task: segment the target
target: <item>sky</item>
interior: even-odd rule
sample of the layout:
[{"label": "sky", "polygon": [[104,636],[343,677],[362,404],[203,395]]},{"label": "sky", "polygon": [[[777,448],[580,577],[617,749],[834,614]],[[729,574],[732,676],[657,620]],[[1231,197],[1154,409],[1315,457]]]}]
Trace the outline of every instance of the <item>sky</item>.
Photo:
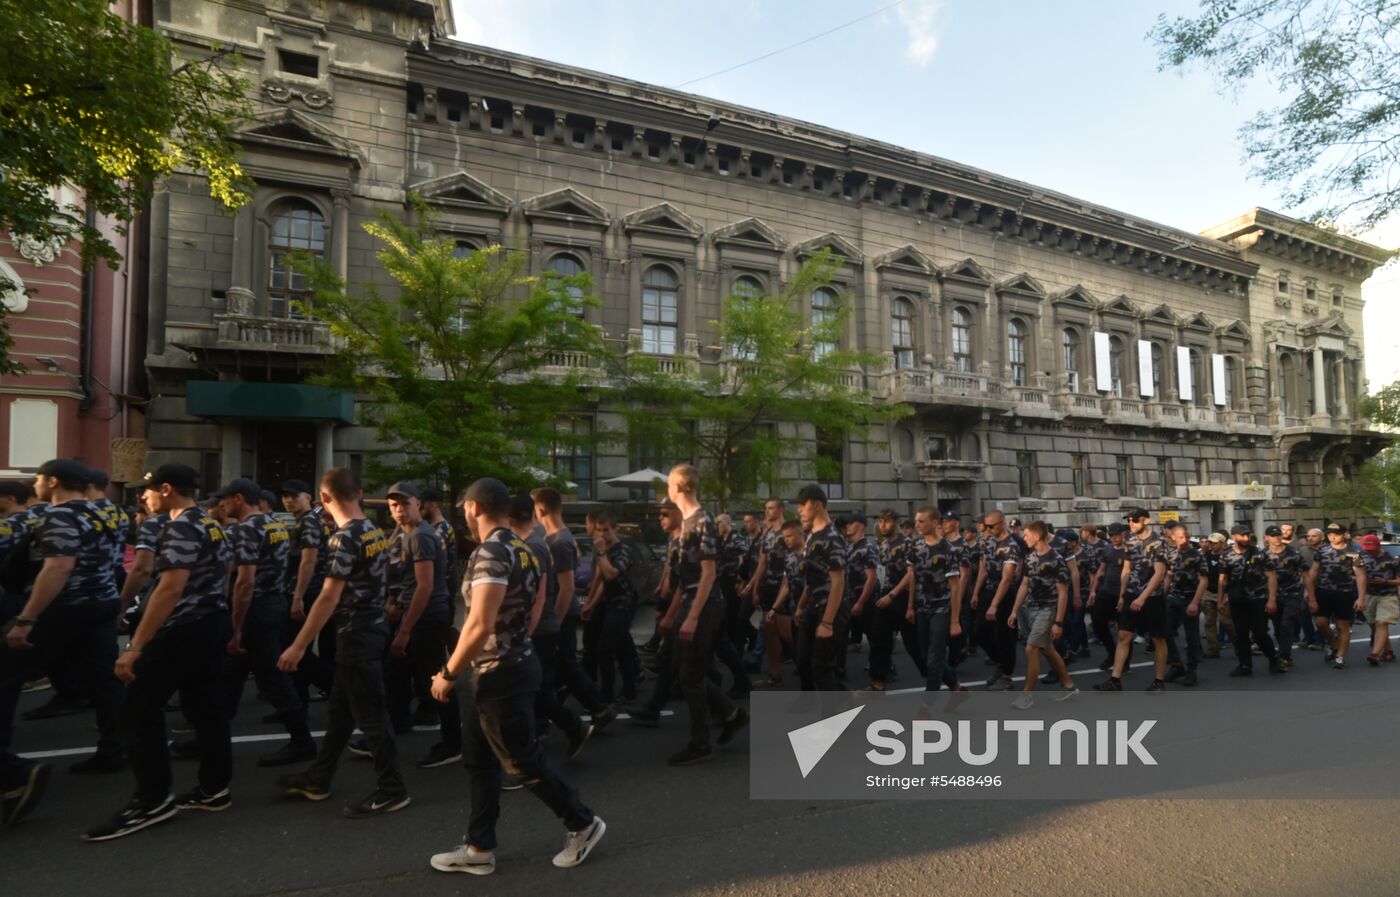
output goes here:
[{"label": "sky", "polygon": [[[1301,217],[1309,210],[1286,208],[1277,188],[1252,179],[1238,137],[1239,126],[1274,99],[1271,85],[1256,82],[1222,94],[1213,74],[1203,70],[1159,71],[1156,48],[1146,36],[1159,14],[1192,15],[1194,0],[787,0],[452,0],[458,39],[690,92],[858,134],[963,163],[1185,230],[1197,232],[1258,205]],[[1367,333],[1400,333],[1400,279],[1391,276],[1379,292],[1368,288]],[[1376,384],[1400,378],[1400,352],[1368,352],[1368,377]],[[728,73],[705,77],[867,16],[852,25]],[[1388,247],[1400,242],[1392,227]]]}]

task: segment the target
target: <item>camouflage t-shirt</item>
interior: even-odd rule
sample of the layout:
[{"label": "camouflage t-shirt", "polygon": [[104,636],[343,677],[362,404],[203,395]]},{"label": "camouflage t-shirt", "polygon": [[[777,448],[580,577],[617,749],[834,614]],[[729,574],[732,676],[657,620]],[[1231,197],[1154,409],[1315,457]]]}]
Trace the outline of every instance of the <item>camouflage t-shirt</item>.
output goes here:
[{"label": "camouflage t-shirt", "polygon": [[749,549],[747,537],[740,530],[731,530],[727,537],[722,540],[718,565],[717,574],[720,578],[734,579],[738,577]]},{"label": "camouflage t-shirt", "polygon": [[[852,608],[864,592],[868,572],[878,570],[878,554],[874,543],[868,538],[863,538],[858,542],[848,545],[845,584],[845,603]],[[879,597],[876,590],[872,589],[871,598]]]},{"label": "camouflage t-shirt", "polygon": [[[573,573],[577,570],[579,553],[576,541],[570,531],[565,527],[546,537],[546,543],[550,550],[552,572],[547,584],[546,593],[550,608],[556,607],[559,595],[559,576],[563,573]],[[576,586],[568,613],[576,616],[582,608],[582,596]]]},{"label": "camouflage t-shirt", "polygon": [[1314,563],[1318,567],[1317,588],[1326,590],[1352,594],[1356,594],[1357,588],[1355,577],[1355,570],[1363,568],[1361,553],[1354,550],[1349,546],[1339,550],[1326,542],[1316,550]]},{"label": "camouflage t-shirt", "polygon": [[455,530],[445,516],[444,519],[433,525],[444,548],[444,559],[447,579],[450,584],[455,574],[456,554],[457,547]]},{"label": "camouflage t-shirt", "polygon": [[[138,529],[134,546],[134,551],[146,551],[154,553],[158,550],[158,539],[163,528],[170,519],[169,514],[161,513],[147,518]],[[221,527],[221,539],[227,547],[227,541]]]},{"label": "camouflage t-shirt", "polygon": [[[718,564],[720,547],[718,528],[710,514],[702,508],[683,520],[679,541],[677,575],[682,596],[680,612],[683,616],[687,613],[697,597],[704,562],[712,561]],[[718,575],[706,600],[706,607],[718,596]]]},{"label": "camouflage t-shirt", "polygon": [[398,530],[391,538],[392,544],[389,552],[388,593],[400,608],[406,609],[411,603],[417,587],[415,564],[429,561],[432,565],[432,590],[418,622],[448,623],[452,617],[444,552],[437,531],[431,524],[421,520],[411,531]]},{"label": "camouflage t-shirt", "polygon": [[314,571],[305,598],[314,600],[316,583],[324,578],[327,561],[327,547],[330,537],[336,530],[332,519],[322,506],[316,505],[298,519],[293,527],[294,537],[290,560],[291,586],[295,586],[296,576],[300,563],[301,552],[306,549],[315,549],[317,553]]},{"label": "camouflage t-shirt", "polygon": [[110,548],[112,561],[114,568],[124,564],[126,543],[131,521],[125,510],[106,497],[90,500],[89,504],[101,522],[101,528]]},{"label": "camouflage t-shirt", "polygon": [[494,631],[488,634],[483,650],[472,662],[474,673],[480,674],[520,662],[532,654],[532,645],[528,631],[530,612],[541,575],[537,558],[524,541],[505,528],[497,528],[478,545],[469,559],[462,587],[463,599],[470,616],[474,589],[491,585],[503,585],[505,590],[496,618]]},{"label": "camouflage t-shirt", "polygon": [[286,613],[286,574],[291,546],[291,533],[286,523],[269,514],[255,513],[241,521],[231,534],[234,545],[234,560],[237,567],[255,566],[252,601],[247,616],[263,620],[280,617]]},{"label": "camouflage t-shirt", "polygon": [[[154,520],[161,519],[164,525],[156,527],[157,540],[153,549],[156,554],[153,587],[158,585],[164,572],[173,569],[190,571],[188,580],[174,608],[161,629],[166,629],[201,619],[215,613],[227,613],[228,563],[232,555],[232,549],[222,527],[202,509],[196,506],[186,509],[172,519],[163,514],[148,519],[141,528],[142,537],[147,533],[149,524]],[[143,550],[138,537],[138,550]]]},{"label": "camouflage t-shirt", "polygon": [[[524,540],[538,563],[541,577],[547,582],[553,578],[552,556],[541,526],[536,525]],[[558,624],[552,607],[546,606],[541,608],[540,620],[535,633],[546,634],[551,631],[557,630]],[[546,583],[545,594],[547,601],[548,587]],[[530,610],[533,614],[533,600]],[[536,595],[538,597],[538,582]]]},{"label": "camouflage t-shirt", "polygon": [[1265,551],[1271,567],[1275,572],[1277,584],[1277,595],[1278,599],[1297,600],[1302,599],[1305,594],[1304,578],[1308,568],[1301,553],[1291,546],[1285,543],[1281,552],[1277,554]]},{"label": "camouflage t-shirt", "polygon": [[1203,554],[1198,547],[1189,543],[1180,548],[1171,545],[1167,546],[1164,555],[1168,565],[1169,595],[1187,599],[1193,598],[1198,587],[1200,577],[1206,573],[1206,566]]},{"label": "camouflage t-shirt", "polygon": [[1366,572],[1368,596],[1388,596],[1396,594],[1396,586],[1390,584],[1386,581],[1400,578],[1400,557],[1381,552],[1375,555],[1363,550],[1361,557]]},{"label": "camouflage t-shirt", "polygon": [[891,536],[878,540],[877,547],[883,578],[882,587],[886,592],[899,584],[908,571],[914,546],[913,541],[898,532]]},{"label": "camouflage t-shirt", "polygon": [[631,549],[624,543],[619,541],[607,548],[606,555],[609,562],[618,572],[618,576],[610,580],[604,576],[602,588],[602,601],[606,607],[625,611],[631,609],[635,602],[635,594],[631,580],[633,559]]},{"label": "camouflage t-shirt", "polygon": [[[985,564],[985,577],[982,591],[987,597],[994,596],[1004,575],[1010,575],[1014,584],[1022,555],[1020,547],[1013,537],[1009,535],[1001,539],[989,537],[981,542],[981,556]],[[1008,572],[1007,565],[1012,567]]]},{"label": "camouflage t-shirt", "polygon": [[72,500],[49,506],[38,520],[30,549],[31,559],[37,564],[48,558],[75,558],[75,564],[65,584],[53,601],[53,607],[74,606],[117,601],[119,596],[115,584],[115,568],[112,563],[111,543],[104,531],[99,528],[99,515],[86,500]]},{"label": "camouflage t-shirt", "polygon": [[1080,543],[1080,547],[1075,556],[1080,576],[1080,589],[1081,597],[1087,597],[1094,575],[1102,564],[1103,558],[1102,552],[1103,542],[1090,543],[1086,541]]},{"label": "camouflage t-shirt", "polygon": [[0,562],[4,559],[13,548],[18,544],[24,533],[24,528],[22,524],[17,524],[11,517],[0,517]]},{"label": "camouflage t-shirt", "polygon": [[388,534],[367,518],[352,520],[332,534],[328,543],[327,578],[343,580],[345,584],[333,615],[333,621],[338,633],[361,632],[388,632],[384,611],[386,599],[386,579],[390,541]]},{"label": "camouflage t-shirt", "polygon": [[831,523],[824,528],[810,532],[806,540],[803,561],[803,579],[809,596],[806,617],[808,621],[821,619],[830,596],[831,585],[830,574],[834,571],[843,571],[846,566],[846,542]]},{"label": "camouflage t-shirt", "polygon": [[1052,548],[1043,554],[1033,550],[1027,552],[1024,562],[1024,577],[1029,584],[1023,607],[1036,609],[1053,608],[1058,606],[1058,584],[1063,583],[1069,585],[1071,581],[1069,568],[1064,556]]},{"label": "camouflage t-shirt", "polygon": [[[1155,564],[1166,563],[1165,551],[1166,545],[1157,534],[1152,534],[1145,540],[1135,535],[1128,535],[1124,552],[1125,561],[1131,565],[1127,587],[1129,592],[1124,596],[1125,601],[1132,602],[1138,599],[1155,574]],[[1160,588],[1153,594],[1160,594]]]},{"label": "camouflage t-shirt", "polygon": [[1265,551],[1255,546],[1249,546],[1242,553],[1233,547],[1223,552],[1221,560],[1222,573],[1228,578],[1226,585],[1228,596],[1232,600],[1238,596],[1246,600],[1265,601],[1268,596],[1268,585],[1267,574],[1273,567]]},{"label": "camouflage t-shirt", "polygon": [[767,558],[766,563],[763,584],[776,589],[781,585],[786,568],[786,557],[789,553],[782,536],[782,531],[780,527],[764,529],[759,540],[760,549]]},{"label": "camouflage t-shirt", "polygon": [[915,611],[929,613],[950,613],[953,581],[961,575],[956,549],[947,539],[940,539],[933,543],[921,540],[913,544],[911,552],[915,573]]}]

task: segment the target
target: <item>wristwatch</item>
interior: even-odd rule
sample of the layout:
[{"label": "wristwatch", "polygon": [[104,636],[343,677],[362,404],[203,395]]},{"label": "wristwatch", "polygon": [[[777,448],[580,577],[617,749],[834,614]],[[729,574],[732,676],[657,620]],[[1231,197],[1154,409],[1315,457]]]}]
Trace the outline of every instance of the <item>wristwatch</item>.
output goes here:
[{"label": "wristwatch", "polygon": [[1054,621],[1053,625],[1059,626],[1063,628],[1064,624],[1064,620],[1057,620],[1055,621]]},{"label": "wristwatch", "polygon": [[444,663],[439,674],[445,680],[451,682],[457,679],[458,675],[451,673],[448,664]]},{"label": "wristwatch", "polygon": [[37,623],[36,619],[27,617],[20,615],[16,615],[12,620],[12,625],[17,626],[27,626],[32,627]]}]

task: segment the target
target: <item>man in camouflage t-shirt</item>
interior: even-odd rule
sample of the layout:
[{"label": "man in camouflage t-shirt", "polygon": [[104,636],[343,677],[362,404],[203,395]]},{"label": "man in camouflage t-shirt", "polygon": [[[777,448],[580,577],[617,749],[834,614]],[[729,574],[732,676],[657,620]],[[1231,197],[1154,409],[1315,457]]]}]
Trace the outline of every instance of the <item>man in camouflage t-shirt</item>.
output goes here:
[{"label": "man in camouflage t-shirt", "polygon": [[[220,525],[194,503],[199,476],[185,464],[166,464],[145,477],[144,498],[152,514],[167,521],[157,531],[153,548],[155,579],[140,622],[116,665],[116,675],[128,684],[124,711],[136,785],[133,800],[110,820],[88,831],[87,840],[108,840],[130,834],[173,815],[177,809],[223,810],[232,804],[228,788],[233,770],[229,719],[224,706],[224,649],[232,633],[226,591],[231,548]],[[197,786],[175,797],[170,793],[173,779],[165,720],[165,704],[178,690],[184,715],[195,729],[199,765]]]}]

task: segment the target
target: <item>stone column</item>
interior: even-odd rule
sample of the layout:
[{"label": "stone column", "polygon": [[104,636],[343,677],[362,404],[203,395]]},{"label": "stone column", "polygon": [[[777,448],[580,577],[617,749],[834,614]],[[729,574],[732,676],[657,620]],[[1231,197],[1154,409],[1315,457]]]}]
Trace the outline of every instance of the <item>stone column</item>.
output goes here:
[{"label": "stone column", "polygon": [[1326,417],[1328,413],[1326,399],[1326,381],[1327,371],[1323,348],[1314,347],[1313,352],[1312,384],[1313,388],[1313,413],[1315,417]]},{"label": "stone column", "polygon": [[[315,467],[316,482],[319,482],[319,478],[334,466],[334,432],[336,424],[332,421],[321,421],[317,423],[315,453],[316,460]],[[313,491],[317,483],[313,482]]]},{"label": "stone column", "polygon": [[1337,408],[1337,416],[1339,420],[1345,421],[1349,419],[1350,415],[1347,391],[1348,387],[1347,378],[1347,368],[1350,362],[1343,357],[1338,360],[1334,366],[1336,380]]},{"label": "stone column", "polygon": [[206,492],[222,486],[243,475],[242,466],[242,425],[240,421],[222,421],[220,425],[221,447],[220,473],[221,483],[216,486],[205,484]]},{"label": "stone column", "polygon": [[1236,524],[1235,515],[1235,502],[1226,500],[1223,504],[1223,521],[1222,526],[1228,532]]},{"label": "stone column", "polygon": [[1252,528],[1262,545],[1262,535],[1264,531],[1265,523],[1265,502],[1256,502],[1251,505]]},{"label": "stone column", "polygon": [[341,281],[348,281],[348,243],[350,220],[350,202],[351,194],[348,189],[336,188],[331,191],[334,206],[333,213],[331,259],[333,265]]},{"label": "stone column", "polygon": [[234,221],[230,289],[251,290],[253,282],[252,273],[254,249],[254,230],[255,222],[251,203],[246,203],[237,210]]}]

